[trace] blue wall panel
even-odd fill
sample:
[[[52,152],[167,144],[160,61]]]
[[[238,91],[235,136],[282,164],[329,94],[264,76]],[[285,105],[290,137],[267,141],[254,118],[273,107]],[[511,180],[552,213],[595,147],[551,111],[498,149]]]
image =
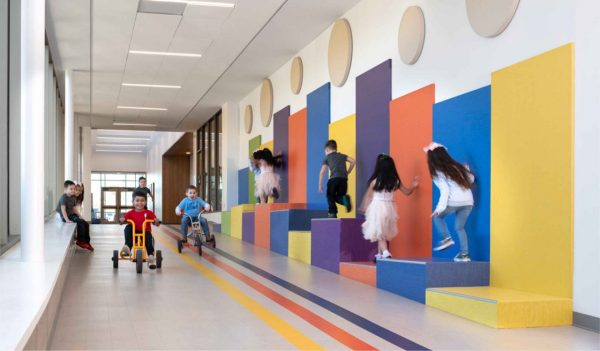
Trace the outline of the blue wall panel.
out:
[[[238,204],[244,204],[248,202],[249,196],[249,168],[245,168],[238,171]]]
[[[473,192],[475,204],[472,212],[467,222],[466,229],[469,240],[470,255],[473,260],[490,261],[490,159],[491,105],[490,86],[484,87],[433,105],[433,140],[446,146],[451,156],[459,162],[468,164],[475,175],[475,181]],[[444,251],[432,253],[434,257],[452,258],[459,252],[459,243],[454,228],[454,216],[450,216],[447,220],[448,226],[456,245]],[[439,190],[434,185],[433,190],[433,209],[437,205]],[[441,238],[434,227],[433,246]],[[517,174],[514,179],[519,179]],[[503,206],[510,204],[499,204]]]
[[[324,146],[328,139],[330,118],[330,82],[308,94],[307,99],[307,196],[307,208],[318,209],[327,209],[327,201],[324,193],[319,193],[318,188],[319,175],[322,164],[325,157],[324,150]],[[324,180],[324,187],[327,180],[327,175]]]

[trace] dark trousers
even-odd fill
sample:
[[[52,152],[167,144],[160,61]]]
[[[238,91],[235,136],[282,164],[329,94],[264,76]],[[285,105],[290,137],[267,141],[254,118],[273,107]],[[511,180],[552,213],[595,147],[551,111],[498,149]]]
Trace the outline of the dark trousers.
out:
[[[72,214],[68,217],[71,221],[76,223],[77,227],[77,241],[85,242],[89,243],[90,241],[89,227],[89,223],[75,214]],[[60,212],[60,216],[63,222],[67,222],[66,221]]]
[[[127,246],[131,249],[133,246],[133,236],[132,227],[129,223],[125,228],[124,230],[125,242]],[[151,232],[147,231],[145,237],[145,245],[147,252],[148,255],[154,255],[153,237],[152,236]]]
[[[347,193],[348,182],[347,178],[333,178],[328,180],[327,186],[327,190],[328,212],[331,214],[338,214],[336,203],[343,204],[343,198]]]

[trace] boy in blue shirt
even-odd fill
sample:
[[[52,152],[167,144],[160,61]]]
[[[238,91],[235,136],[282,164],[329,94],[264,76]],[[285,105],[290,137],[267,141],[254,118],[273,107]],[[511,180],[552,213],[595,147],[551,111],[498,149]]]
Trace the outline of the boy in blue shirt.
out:
[[[187,197],[182,200],[175,210],[177,216],[188,215],[183,217],[181,223],[181,230],[183,238],[182,240],[185,244],[187,241],[187,237],[188,227],[191,223],[190,216],[194,221],[199,220],[203,231],[207,241],[211,241],[215,238],[211,238],[207,220],[201,216],[201,211],[210,212],[212,207],[202,199],[197,196],[197,188],[193,185],[187,186],[186,193]]]

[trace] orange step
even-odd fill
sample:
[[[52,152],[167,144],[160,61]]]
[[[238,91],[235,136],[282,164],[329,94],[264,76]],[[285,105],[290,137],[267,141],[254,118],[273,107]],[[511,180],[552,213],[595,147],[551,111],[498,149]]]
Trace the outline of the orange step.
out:
[[[340,275],[344,276],[351,279],[376,287],[376,265],[371,262],[341,262],[339,271]]]

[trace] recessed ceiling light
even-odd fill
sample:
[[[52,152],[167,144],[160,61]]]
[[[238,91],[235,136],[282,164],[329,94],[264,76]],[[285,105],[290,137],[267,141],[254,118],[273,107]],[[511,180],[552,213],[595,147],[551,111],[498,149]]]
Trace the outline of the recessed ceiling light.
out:
[[[201,54],[185,53],[166,52],[158,51],[152,51],[134,50],[130,50],[129,53],[131,54],[152,55],[167,56],[188,57],[193,57],[198,58],[203,56]]]
[[[99,149],[94,150],[97,152],[117,152],[134,153],[140,153],[144,151],[140,150],[113,150]]]
[[[122,86],[137,87],[159,88],[178,89],[182,88],[180,87],[182,86],[176,85],[165,85],[147,84],[127,83],[122,83]]]
[[[113,144],[99,143],[95,145],[101,147],[144,147],[147,145],[141,144]]]
[[[150,110],[161,111],[165,111],[169,110],[167,108],[151,107],[147,107],[129,106],[117,106],[117,109],[124,109],[143,110]]]
[[[150,0],[148,1],[159,2],[184,3],[190,5],[199,6],[216,7],[220,7],[231,8],[236,7],[234,3],[215,2],[209,1],[205,1],[185,0]]]
[[[113,125],[118,126],[141,126],[154,127],[158,126],[155,124],[137,123],[127,123],[117,122],[113,122]]]
[[[130,140],[132,141],[137,140],[148,141],[152,138],[140,137],[126,137],[108,136],[98,136],[95,138],[100,139],[119,140]]]

